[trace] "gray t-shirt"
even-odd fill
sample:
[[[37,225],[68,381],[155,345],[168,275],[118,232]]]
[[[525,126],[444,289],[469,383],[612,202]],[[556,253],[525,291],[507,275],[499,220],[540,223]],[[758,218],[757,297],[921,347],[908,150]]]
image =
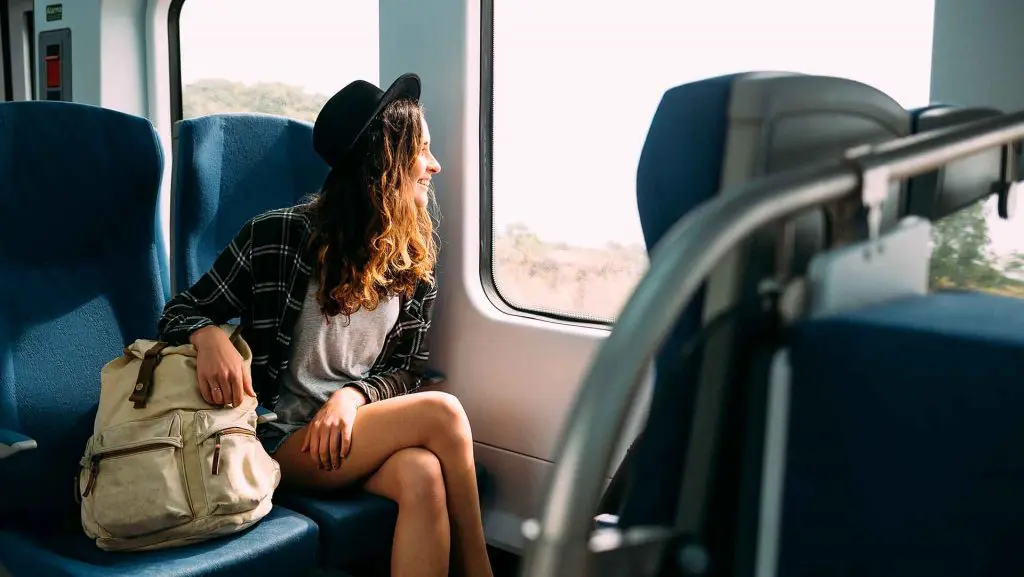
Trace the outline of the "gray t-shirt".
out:
[[[348,320],[341,314],[328,320],[322,315],[315,294],[319,284],[311,279],[293,335],[293,344],[289,369],[281,375],[280,395],[274,410],[278,420],[267,424],[270,428],[287,434],[304,427],[333,393],[348,383],[368,376],[384,345],[387,335],[396,323],[400,312],[400,298],[394,297],[383,301],[372,311],[361,309],[352,314]]]

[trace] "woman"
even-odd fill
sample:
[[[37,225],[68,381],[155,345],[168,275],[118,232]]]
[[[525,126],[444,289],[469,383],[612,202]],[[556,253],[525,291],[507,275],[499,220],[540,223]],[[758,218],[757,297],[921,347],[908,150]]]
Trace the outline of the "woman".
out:
[[[159,326],[162,339],[174,343],[192,342],[197,348],[197,372],[201,395],[211,404],[240,403],[243,395],[259,396],[264,406],[273,407],[279,420],[259,429],[261,441],[282,467],[282,483],[302,490],[335,490],[360,484],[368,491],[394,500],[400,509],[392,548],[392,575],[448,575],[450,547],[462,573],[471,576],[491,576],[483,532],[469,421],[455,397],[439,392],[412,393],[420,385],[428,356],[426,337],[437,292],[432,273],[437,256],[428,204],[432,178],[441,168],[431,153],[429,132],[419,103],[420,79],[412,74],[402,76],[386,92],[363,80],[351,83],[327,101],[314,124],[314,149],[332,168],[319,194],[308,204],[267,212],[248,221],[204,277],[168,302]],[[251,376],[228,338],[216,325],[241,316],[244,334],[253,351]]]

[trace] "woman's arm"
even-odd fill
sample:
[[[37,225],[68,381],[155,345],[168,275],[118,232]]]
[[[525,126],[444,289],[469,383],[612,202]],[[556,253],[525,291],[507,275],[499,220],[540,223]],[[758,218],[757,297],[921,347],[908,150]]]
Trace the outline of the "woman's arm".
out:
[[[166,304],[158,326],[159,338],[174,345],[189,343],[192,334],[204,327],[221,324],[239,316],[250,307],[253,294],[253,284],[251,268],[252,244],[252,221],[250,220],[216,259],[211,269],[200,278],[193,286],[171,298]]]
[[[410,393],[420,387],[429,358],[428,334],[431,324],[434,304],[437,297],[437,285],[421,282],[412,299],[420,303],[420,315],[418,316],[403,309],[397,321],[404,329],[400,340],[382,369],[361,380],[350,383],[345,386],[358,389],[369,403]]]

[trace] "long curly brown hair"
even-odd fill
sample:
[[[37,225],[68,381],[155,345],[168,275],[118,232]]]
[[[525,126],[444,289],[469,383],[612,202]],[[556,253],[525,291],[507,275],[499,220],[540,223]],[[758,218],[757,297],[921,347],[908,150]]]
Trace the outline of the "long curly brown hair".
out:
[[[409,99],[400,99],[387,106],[372,123],[337,167],[333,168],[322,188],[309,205],[313,227],[309,246],[315,255],[314,274],[320,280],[316,297],[326,318],[341,314],[347,317],[360,309],[373,310],[385,299],[397,295],[411,296],[420,281],[434,283],[433,270],[438,256],[432,220],[429,211],[415,203],[412,192],[415,183],[412,169],[419,153],[424,146],[423,111],[418,103]]]

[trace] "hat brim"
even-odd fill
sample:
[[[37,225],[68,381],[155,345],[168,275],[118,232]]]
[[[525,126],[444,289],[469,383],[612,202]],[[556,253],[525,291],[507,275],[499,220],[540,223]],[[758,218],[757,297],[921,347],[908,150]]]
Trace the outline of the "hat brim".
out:
[[[376,116],[389,104],[394,101],[403,97],[408,98],[418,103],[421,95],[421,82],[419,76],[413,73],[406,73],[396,79],[386,91],[378,108]]]
[[[342,156],[347,155],[356,142],[366,131],[370,125],[383,111],[388,105],[397,100],[403,98],[408,98],[418,103],[421,95],[421,82],[419,76],[413,73],[406,73],[397,78],[384,93],[374,112],[361,128],[355,138],[346,150],[342,154]]]
[[[359,132],[359,138],[365,132],[374,119],[380,116],[384,109],[393,102],[402,98],[408,98],[418,103],[421,92],[421,85],[420,78],[415,73],[406,73],[395,80],[385,92],[372,116]]]

